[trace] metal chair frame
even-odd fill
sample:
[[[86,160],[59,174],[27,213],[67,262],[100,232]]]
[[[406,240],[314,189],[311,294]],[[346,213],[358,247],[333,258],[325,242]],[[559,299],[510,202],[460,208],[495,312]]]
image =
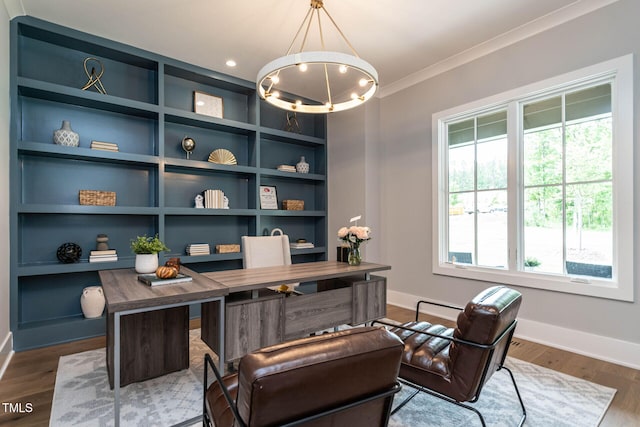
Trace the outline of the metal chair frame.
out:
[[[247,424],[241,418],[236,405],[223,381],[221,375],[209,354],[205,354],[204,381],[203,418],[203,427],[210,427],[214,425],[207,412],[206,393],[208,386],[207,367],[211,367],[222,390],[224,396],[238,425],[242,427],[247,427]],[[396,382],[392,388],[386,391],[347,403],[328,410],[327,410],[281,425],[281,427],[290,427],[302,425],[320,418],[334,414],[379,399],[392,396],[400,391],[402,387],[400,383]],[[390,399],[385,408],[386,418],[383,425],[387,425],[389,421],[393,399]]]
[[[514,376],[511,370],[503,365],[518,321],[514,320],[492,344],[481,344],[453,337],[428,332],[377,320],[372,323],[378,323],[395,328],[406,330],[447,340],[461,345],[465,345],[490,351],[487,361],[491,360],[496,348],[504,339],[508,340],[496,372],[503,369],[508,372],[512,382],[522,410],[522,416],[518,425],[520,427],[524,424],[526,417],[526,410]],[[478,409],[456,400],[450,397],[404,379],[400,378],[400,382],[416,390],[397,406],[391,413],[392,416],[404,406],[421,391],[454,404],[472,411],[477,414],[483,427],[487,427],[484,418]],[[466,402],[473,403],[478,401],[488,373],[490,363],[485,363],[478,390],[473,398]],[[421,303],[435,305],[460,311],[464,309],[460,307],[424,300],[420,300],[417,304],[416,308],[415,321],[419,322],[419,308]]]

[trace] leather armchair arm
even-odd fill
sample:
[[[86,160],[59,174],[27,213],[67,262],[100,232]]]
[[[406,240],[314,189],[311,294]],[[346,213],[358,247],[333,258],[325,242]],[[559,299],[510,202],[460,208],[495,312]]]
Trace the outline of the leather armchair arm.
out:
[[[456,306],[440,303],[434,301],[424,300],[419,300],[416,306],[415,321],[418,321],[420,304],[427,304],[448,308],[453,309],[458,311],[462,311],[463,307]]]

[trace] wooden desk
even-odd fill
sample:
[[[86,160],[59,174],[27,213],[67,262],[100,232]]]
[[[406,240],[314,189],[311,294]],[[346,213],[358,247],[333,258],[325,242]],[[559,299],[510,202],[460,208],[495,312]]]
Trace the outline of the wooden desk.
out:
[[[219,350],[220,332],[216,321],[220,316],[218,305],[202,304],[202,339],[218,354],[224,352],[225,360],[234,360],[253,350],[306,335],[321,330],[345,324],[360,324],[386,316],[386,278],[371,276],[371,272],[390,270],[388,265],[364,263],[358,266],[350,266],[346,263],[331,261],[323,261],[280,266],[202,273],[207,277],[227,287],[230,293],[226,299],[225,340],[224,350]],[[318,281],[318,293],[288,296],[264,288],[285,283]]]
[[[206,272],[201,274],[229,288],[230,293],[252,290],[287,283],[306,282],[331,279],[357,275],[366,275],[379,271],[390,270],[391,266],[364,262],[357,266],[351,266],[346,263],[334,261],[321,261],[317,262],[301,263],[284,266],[266,267],[247,269],[228,270],[216,272]]]
[[[99,272],[105,296],[108,317],[107,326],[107,364],[111,381],[114,387],[114,408],[115,426],[119,425],[119,394],[121,384],[143,380],[188,367],[188,304],[202,303],[202,338],[219,356],[220,371],[224,371],[224,361],[240,357],[252,350],[327,328],[347,323],[358,324],[384,316],[386,312],[386,278],[370,276],[372,272],[390,270],[389,266],[370,263],[353,266],[338,262],[326,261],[274,267],[220,271],[200,274],[185,267],[181,271],[193,277],[193,282],[151,287],[138,282],[134,269],[106,270]],[[270,286],[287,283],[318,281],[319,293],[289,297],[263,289]],[[125,361],[127,369],[121,373],[121,359]]]
[[[106,300],[107,316],[107,366],[111,383],[114,388],[114,411],[115,425],[119,426],[119,394],[121,385],[156,377],[170,372],[189,368],[188,305],[195,303],[207,303],[219,306],[220,314],[215,321],[220,331],[220,340],[217,345],[222,347],[219,357],[220,367],[224,370],[224,299],[228,292],[228,288],[189,269],[183,267],[181,271],[193,278],[192,282],[156,286],[152,287],[139,282],[134,269],[104,270],[99,272]],[[121,371],[121,363],[128,368]]]

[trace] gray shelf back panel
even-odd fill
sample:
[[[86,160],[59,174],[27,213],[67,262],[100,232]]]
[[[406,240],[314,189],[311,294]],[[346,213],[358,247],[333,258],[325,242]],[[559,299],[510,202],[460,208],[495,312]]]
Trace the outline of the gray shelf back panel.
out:
[[[166,232],[165,237],[167,246],[171,249],[170,256],[185,256],[187,244],[208,243],[212,254],[215,250],[215,245],[222,244],[240,244],[242,235],[255,235],[255,217],[251,216],[166,216],[165,221]]]
[[[316,137],[324,139],[326,136],[326,128],[325,116],[321,114],[296,113],[295,116],[299,125],[299,134]],[[275,107],[260,99],[260,125],[264,127],[280,130],[286,130],[287,126],[287,111],[282,110]],[[289,112],[291,118],[292,113]]]
[[[96,249],[96,238],[98,234],[107,234],[109,238],[109,248],[117,250],[119,257],[131,257],[130,240],[139,235],[155,235],[158,231],[157,227],[158,223],[156,216],[130,216],[123,218],[119,216],[108,215],[64,214],[20,214],[19,219],[19,226],[21,237],[18,258],[18,264],[25,265],[43,263],[59,263],[56,255],[57,247],[66,242],[74,242],[82,248],[82,260],[87,261],[90,251]]]
[[[20,165],[22,172],[22,204],[79,205],[79,190],[95,190],[116,192],[116,206],[152,207],[157,205],[155,194],[151,189],[156,187],[156,168],[152,166],[137,166],[59,158],[52,158],[43,156],[21,155],[20,160]]]
[[[305,145],[286,143],[276,140],[263,137],[261,143],[261,160],[260,164],[262,168],[276,168],[280,165],[290,165],[295,166],[300,160],[303,155],[307,163],[309,163],[309,173],[316,174],[326,174],[325,149],[324,145]]]
[[[196,142],[196,146],[189,158],[192,160],[207,161],[211,152],[217,149],[225,149],[231,151],[236,159],[238,165],[251,166],[256,166],[256,137],[255,132],[241,134],[221,131],[175,123],[165,122],[165,157],[186,159],[186,154],[181,145],[182,139],[186,136],[190,137]]]
[[[82,317],[82,311],[80,301],[83,288],[90,286],[99,286],[100,282],[97,272],[85,272],[72,275],[64,274],[48,275],[44,282],[35,276],[23,277],[19,279],[19,287],[21,292],[20,303],[20,317],[19,321],[21,325],[28,325],[34,322],[50,321],[55,319],[76,316]]]
[[[95,57],[102,62],[104,73],[100,79],[108,94],[120,97],[153,104],[157,104],[157,63],[147,59],[123,54],[117,50],[28,26],[22,26],[19,41],[20,52],[18,64],[18,75],[21,76],[80,89],[88,82],[83,64],[86,57]],[[90,73],[92,67],[93,61],[87,64]],[[87,90],[95,91],[95,87]]]
[[[274,177],[266,177],[262,176],[261,185],[275,186],[279,208],[282,209],[282,204],[283,200],[304,200],[304,211],[324,211],[326,208],[325,197],[326,187],[324,181],[308,181],[294,180],[286,178]]]
[[[194,198],[205,190],[210,189],[217,189],[222,190],[229,200],[229,207],[235,209],[255,209],[255,178],[231,173],[208,170],[189,170],[185,173],[184,169],[175,169],[167,166],[164,173],[165,191],[165,207],[194,207]]]
[[[223,106],[223,114],[222,118],[247,123],[255,124],[255,119],[249,112],[253,109],[249,107],[255,100],[254,96],[250,93],[234,91],[239,87],[234,87],[227,89],[227,85],[214,85],[214,80],[207,80],[203,82],[187,80],[173,75],[165,74],[165,106],[189,112],[195,112],[194,107],[194,92],[196,91],[222,98]]]
[[[241,257],[231,260],[215,261],[191,262],[188,267],[195,271],[200,273],[216,271],[222,271],[232,269],[239,269],[243,268],[243,262]]]
[[[309,242],[313,243],[316,247],[322,247],[326,246],[326,238],[324,230],[326,229],[326,221],[324,217],[307,217],[273,216],[267,216],[263,215],[260,219],[260,224],[261,228],[259,235],[270,234],[273,229],[280,228],[284,234],[289,236],[290,242],[294,242],[299,239],[305,239]]]
[[[79,147],[90,148],[92,140],[116,143],[121,152],[136,154],[152,155],[157,154],[155,149],[158,131],[158,125],[157,120],[153,118],[143,117],[62,103],[31,97],[22,97],[20,103],[22,120],[21,133],[21,139],[25,141],[32,141],[53,144],[53,132],[61,127],[63,119],[69,121],[73,130],[79,134],[80,140]]]

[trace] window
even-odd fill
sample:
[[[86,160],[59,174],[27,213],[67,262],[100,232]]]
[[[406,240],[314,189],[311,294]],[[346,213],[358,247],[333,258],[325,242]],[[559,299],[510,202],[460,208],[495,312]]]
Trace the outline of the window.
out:
[[[624,300],[633,300],[633,134],[632,56],[631,55],[433,115],[435,149],[434,208],[434,273]]]

